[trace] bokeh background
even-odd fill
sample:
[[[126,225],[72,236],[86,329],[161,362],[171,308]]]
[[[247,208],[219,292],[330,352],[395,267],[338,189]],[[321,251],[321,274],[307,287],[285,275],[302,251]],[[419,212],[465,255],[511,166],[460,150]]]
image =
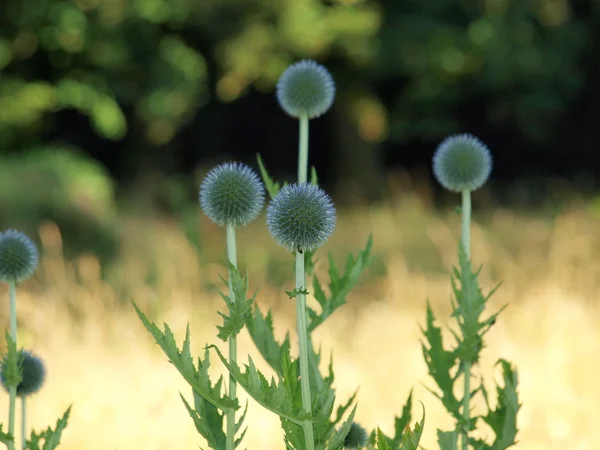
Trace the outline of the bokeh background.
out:
[[[420,351],[420,330],[428,298],[443,322],[449,317],[450,269],[456,262],[459,220],[453,210],[458,198],[443,192],[431,177],[430,160],[437,144],[450,133],[471,132],[488,144],[494,156],[493,180],[474,196],[473,256],[486,291],[503,281],[489,307],[509,306],[489,336],[481,367],[491,390],[498,374],[493,365],[500,356],[513,361],[521,373],[520,449],[600,449],[600,363],[600,202],[598,180],[600,169],[600,0],[529,0],[5,0],[0,3],[0,229],[17,228],[29,233],[44,254],[39,270],[19,291],[20,342],[47,361],[47,386],[29,402],[34,427],[43,429],[73,402],[72,416],[61,449],[176,449],[204,446],[177,395],[190,393],[133,314],[130,301],[134,300],[157,322],[167,321],[181,339],[189,321],[196,351],[216,340],[219,277],[225,260],[223,232],[202,216],[196,200],[200,179],[217,163],[236,159],[255,167],[258,152],[277,180],[293,180],[296,172],[297,123],[282,113],[273,94],[276,81],[287,65],[307,57],[328,66],[338,85],[335,105],[327,115],[311,122],[310,162],[339,208],[338,228],[323,252],[340,262],[373,234],[375,258],[362,283],[316,335],[326,354],[332,350],[341,400],[360,387],[358,421],[370,430],[379,425],[388,433],[411,388],[428,410],[424,446],[436,449],[434,429],[450,424],[426,386],[431,386]],[[239,259],[263,308],[273,308],[278,336],[294,326],[294,309],[282,290],[291,286],[292,260],[267,235],[262,217],[239,235]],[[278,420],[252,403],[247,447],[282,449]],[[0,326],[7,326],[7,289],[1,286]],[[260,360],[245,333],[239,346]]]

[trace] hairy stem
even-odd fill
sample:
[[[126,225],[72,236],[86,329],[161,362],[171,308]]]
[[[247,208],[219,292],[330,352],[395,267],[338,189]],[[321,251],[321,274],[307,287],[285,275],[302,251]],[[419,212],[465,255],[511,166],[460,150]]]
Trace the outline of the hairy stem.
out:
[[[463,409],[463,417],[465,422],[465,426],[462,431],[462,450],[468,450],[468,433],[470,418],[470,388],[471,366],[470,361],[462,361],[464,369],[464,386]],[[471,192],[465,189],[462,193],[462,224],[461,241],[467,258],[470,259],[470,237],[471,207]]]
[[[237,269],[237,259],[236,246],[235,227],[229,224],[226,227],[228,261]],[[227,433],[226,431],[226,450],[233,450],[235,446],[235,411],[231,409],[226,412]],[[229,361],[230,365],[237,362],[237,339],[235,335],[231,335],[228,340],[229,348]],[[234,400],[237,396],[237,385],[235,379],[231,373],[229,375],[229,397]],[[235,301],[231,278],[231,272],[229,275],[229,298],[232,303]]]
[[[300,292],[305,290],[305,276],[304,253],[297,251],[296,254],[296,308],[298,335],[299,342],[300,376],[303,410],[310,416],[312,416],[312,406],[310,388],[308,352],[308,340],[306,310],[306,295]],[[306,450],[314,450],[314,435],[312,419],[308,419],[303,422],[303,427],[305,438]]]
[[[299,141],[298,164],[298,184],[304,183],[307,181],[308,163],[308,148],[309,126],[309,120],[307,116],[302,116],[299,120]]]

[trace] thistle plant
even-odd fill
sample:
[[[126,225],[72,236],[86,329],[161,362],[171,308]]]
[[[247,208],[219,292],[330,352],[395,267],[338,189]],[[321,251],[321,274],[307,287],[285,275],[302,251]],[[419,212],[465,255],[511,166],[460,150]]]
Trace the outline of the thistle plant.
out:
[[[424,427],[425,415],[411,428],[413,400],[411,391],[399,417],[394,417],[394,435],[388,436],[378,428],[369,433],[355,421],[356,393],[335,409],[336,397],[332,362],[324,375],[320,370],[321,351],[315,349],[311,333],[343,305],[371,260],[372,241],[370,237],[364,249],[347,257],[343,271],[339,270],[330,254],[327,262],[329,281],[325,288],[315,272],[315,253],[325,244],[335,229],[336,213],[332,199],[319,187],[315,167],[308,184],[309,120],[326,113],[335,98],[335,85],[329,71],[313,61],[302,61],[288,67],[277,84],[277,99],[284,112],[299,121],[298,182],[283,185],[271,179],[261,158],[257,157],[264,186],[270,198],[266,215],[266,225],[275,242],[284,247],[295,257],[295,288],[285,294],[295,302],[298,345],[298,356],[292,355],[289,331],[282,342],[276,339],[271,311],[264,313],[255,301],[255,295],[248,296],[248,280],[237,268],[235,230],[258,217],[264,201],[263,185],[251,169],[239,163],[228,163],[211,170],[200,186],[200,205],[205,214],[214,222],[226,228],[226,244],[228,259],[228,295],[220,293],[228,308],[217,336],[230,345],[228,358],[217,345],[207,345],[201,358],[191,356],[189,327],[180,348],[166,323],[161,330],[134,304],[139,319],[192,389],[193,404],[181,397],[199,433],[213,449],[234,450],[242,441],[246,430],[240,433],[248,406],[236,421],[236,412],[240,407],[235,386],[240,385],[255,402],[279,416],[287,450],[335,450],[343,448],[364,448],[382,450],[417,450]],[[502,450],[513,444],[516,431],[516,373],[506,361],[500,360],[504,373],[504,387],[498,387],[497,409],[491,409],[484,385],[471,391],[472,368],[478,363],[484,337],[499,313],[480,319],[487,300],[480,292],[476,274],[471,270],[470,249],[471,192],[485,183],[491,171],[491,157],[488,149],[474,137],[463,135],[449,138],[439,148],[434,159],[434,173],[443,186],[462,194],[463,225],[459,251],[459,267],[453,280],[455,299],[452,304],[459,331],[452,330],[457,346],[451,350],[445,350],[440,329],[434,325],[433,310],[427,305],[427,328],[423,330],[426,342],[421,345],[429,370],[442,393],[436,393],[456,421],[455,431],[438,431],[441,450],[457,449],[459,437],[463,448]],[[236,353],[236,337],[245,327],[258,350],[275,374],[270,380],[258,370],[251,356],[246,364],[240,365]],[[492,427],[498,437],[491,446],[471,436],[479,417],[471,415],[471,398],[481,391],[490,412],[480,418]],[[229,389],[224,393],[223,376],[213,383],[208,373],[211,349],[228,371]],[[465,394],[461,400],[455,397],[454,384],[461,375],[464,379]],[[318,310],[306,305],[309,294],[317,302]]]
[[[432,391],[442,402],[457,423],[453,431],[438,431],[438,439],[441,450],[458,449],[459,439],[461,449],[488,449],[501,450],[514,445],[517,432],[516,418],[519,407],[517,389],[517,372],[508,361],[501,359],[497,362],[502,368],[504,385],[497,387],[497,400],[495,409],[490,405],[488,394],[482,380],[477,388],[471,389],[472,369],[479,363],[480,354],[484,346],[483,338],[495,322],[503,308],[486,318],[482,317],[489,298],[495,289],[485,297],[482,293],[478,281],[479,271],[472,271],[470,244],[471,207],[471,192],[481,187],[487,180],[491,172],[492,162],[490,151],[479,139],[467,134],[448,137],[440,144],[433,157],[433,172],[440,184],[450,191],[460,193],[462,197],[462,222],[459,249],[459,267],[455,269],[452,284],[454,297],[452,301],[452,317],[456,322],[456,329],[451,329],[456,345],[450,350],[445,349],[441,329],[434,324],[435,318],[431,305],[427,305],[426,327],[423,331],[426,343],[422,343],[422,351],[430,373],[442,394]],[[486,423],[496,435],[492,445],[472,436],[479,419]],[[485,415],[471,416],[472,397],[480,393],[483,397],[488,410]],[[461,376],[463,380],[463,398],[455,397],[455,383]]]
[[[43,364],[40,359],[28,352],[17,348],[17,312],[16,289],[18,284],[28,278],[34,273],[39,261],[39,256],[37,248],[31,239],[22,232],[14,230],[7,230],[0,233],[0,281],[9,285],[9,310],[10,332],[6,332],[7,352],[3,355],[0,371],[0,380],[3,387],[9,394],[9,419],[8,432],[3,432],[0,424],[0,442],[4,443],[9,450],[15,450],[15,422],[16,398],[20,396],[22,403],[22,416],[21,420],[22,442],[22,449],[28,448],[32,450],[38,450],[43,439],[43,449],[52,450],[58,446],[62,432],[67,424],[70,408],[65,413],[58,421],[54,430],[50,428],[39,434],[32,432],[30,440],[26,439],[26,398],[40,389],[44,381],[45,371]]]

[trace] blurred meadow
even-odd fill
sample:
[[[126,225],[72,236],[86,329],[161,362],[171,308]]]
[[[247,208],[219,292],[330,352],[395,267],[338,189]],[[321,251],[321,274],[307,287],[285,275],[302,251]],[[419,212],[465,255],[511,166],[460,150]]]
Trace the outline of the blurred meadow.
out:
[[[167,321],[181,340],[189,321],[196,353],[207,343],[216,343],[217,309],[223,305],[215,290],[220,284],[223,232],[197,213],[197,227],[202,230],[202,245],[196,246],[177,223],[166,219],[144,220],[131,216],[120,225],[121,255],[104,268],[93,254],[84,254],[68,262],[63,257],[62,235],[52,221],[40,226],[39,237],[45,255],[35,278],[20,289],[18,307],[21,344],[36,351],[48,365],[47,385],[29,402],[33,427],[43,427],[73,402],[74,407],[61,449],[151,449],[194,448],[201,443],[177,393],[189,396],[188,388],[138,321],[128,301],[133,300],[160,323]],[[509,305],[489,335],[480,371],[493,377],[496,358],[512,359],[519,369],[521,402],[519,448],[526,450],[571,448],[580,450],[600,448],[598,428],[600,392],[596,360],[600,347],[600,303],[599,217],[579,204],[553,216],[539,217],[500,208],[477,211],[473,235],[474,263],[483,265],[481,281],[486,291],[503,281],[492,302],[494,308]],[[370,232],[374,235],[375,260],[361,286],[348,298],[349,303],[315,334],[326,355],[333,351],[339,399],[344,399],[359,387],[357,420],[369,429],[378,425],[389,431],[410,389],[415,388],[415,414],[420,414],[420,401],[427,411],[424,447],[435,448],[434,429],[449,421],[434,398],[425,388],[429,383],[419,344],[427,298],[441,317],[449,316],[449,270],[456,261],[458,218],[453,212],[435,212],[415,193],[407,192],[399,198],[374,207],[342,209],[337,229],[326,249],[335,257],[365,242]],[[294,325],[294,307],[281,288],[289,288],[292,260],[270,240],[260,219],[239,233],[239,262],[250,276],[252,290],[260,286],[257,302],[274,310],[276,331],[280,336]],[[283,449],[276,418],[251,402],[247,447]],[[247,334],[241,334],[240,354],[247,352],[266,370]],[[393,371],[382,372],[378,366],[392,359]],[[214,373],[224,373],[215,360]],[[7,291],[3,288],[0,298],[7,302]],[[3,311],[1,326],[9,326]]]
[[[600,212],[599,103],[600,2],[556,0],[415,1],[365,0],[7,0],[0,2],[0,230],[17,227],[37,241],[44,256],[34,278],[21,285],[18,294],[19,343],[45,360],[48,375],[45,387],[28,402],[33,428],[46,428],[73,403],[61,450],[183,449],[203,446],[178,395],[191,393],[134,314],[132,299],[156,322],[167,321],[181,341],[189,321],[196,354],[208,343],[216,343],[220,278],[225,272],[224,232],[201,215],[196,194],[202,176],[219,161],[238,160],[255,166],[258,151],[276,180],[291,180],[297,166],[297,124],[282,113],[273,94],[276,81],[288,64],[308,57],[328,67],[337,83],[334,109],[311,123],[309,164],[316,166],[320,183],[336,202],[340,218],[333,236],[319,254],[323,260],[329,251],[336,261],[360,249],[373,234],[375,260],[344,306],[314,336],[327,357],[332,351],[340,402],[359,387],[357,421],[366,428],[389,431],[413,387],[415,416],[420,417],[422,402],[426,410],[424,448],[435,449],[435,429],[450,423],[432,393],[419,342],[428,299],[439,317],[449,317],[452,273],[459,237],[458,197],[442,194],[430,175],[431,157],[437,144],[449,134],[470,132],[489,145],[495,162],[490,184],[474,195],[473,257],[486,292],[503,282],[491,302],[496,309],[509,304],[488,336],[480,371],[493,380],[498,357],[514,361],[520,377],[519,450],[600,449]],[[262,306],[272,308],[279,337],[294,326],[294,307],[283,291],[291,288],[293,259],[269,238],[263,217],[238,233],[238,260]],[[281,449],[281,432],[276,418],[251,402],[246,443],[249,449]],[[268,372],[244,331],[238,344],[241,362],[246,351]],[[8,290],[0,284],[0,328],[8,327]],[[0,420],[6,421],[7,409],[0,406]],[[214,357],[214,373],[224,373]]]

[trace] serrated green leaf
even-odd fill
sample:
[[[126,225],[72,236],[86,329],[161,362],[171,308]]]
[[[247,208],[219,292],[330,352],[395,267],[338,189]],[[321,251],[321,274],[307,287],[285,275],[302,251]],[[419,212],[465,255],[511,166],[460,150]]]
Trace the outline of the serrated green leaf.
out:
[[[294,400],[280,376],[277,382],[273,377],[269,383],[266,378],[256,367],[251,357],[243,372],[235,362],[228,362],[216,345],[212,345],[208,347],[214,349],[217,353],[223,364],[234,377],[238,384],[260,405],[287,420],[300,426],[304,420],[309,418],[303,411],[298,409],[294,404]]]
[[[1,423],[0,426],[0,443],[4,444],[8,444],[7,445],[13,442],[14,442],[14,437],[9,433],[4,432],[2,429],[3,425]]]
[[[194,398],[194,403],[195,409],[191,407],[184,397],[180,394],[182,400],[199,434],[204,437],[210,447],[215,450],[226,450],[226,437],[223,431],[223,416],[215,406],[208,402],[194,391],[192,391]]]
[[[375,448],[378,450],[393,450],[389,443],[388,439],[381,430],[382,429],[377,428],[376,433],[376,444]]]
[[[309,333],[313,331],[330,316],[333,312],[346,303],[346,298],[350,291],[358,282],[362,274],[371,262],[372,236],[369,236],[365,249],[358,252],[357,256],[348,255],[344,269],[344,273],[340,276],[339,271],[335,264],[331,255],[329,255],[329,275],[330,279],[328,287],[330,292],[330,297],[326,295],[316,275],[313,276],[313,283],[314,297],[322,308],[319,314],[309,312],[308,316],[309,320],[308,329]]]
[[[458,450],[458,438],[459,434],[456,430],[451,432],[438,430],[437,432],[438,440],[439,445],[441,450]]]
[[[190,345],[189,324],[187,328],[186,333],[181,352],[176,344],[174,336],[169,326],[165,322],[164,327],[164,332],[159,329],[155,324],[150,322],[137,306],[134,302],[133,305],[144,326],[150,333],[161,348],[169,360],[176,368],[192,389],[217,408],[224,411],[239,409],[239,403],[237,399],[232,399],[221,394],[222,376],[213,387],[208,372],[210,364],[208,349],[205,349],[205,359],[197,358],[198,362],[198,368],[196,368],[190,352]]]
[[[7,353],[4,355],[2,363],[2,376],[6,385],[16,387],[22,382],[22,374],[23,352],[17,349],[16,342],[12,338],[8,331],[5,331],[5,337],[7,344]]]
[[[241,331],[252,311],[252,306],[256,297],[256,293],[250,298],[246,299],[249,284],[248,277],[242,277],[236,267],[230,264],[229,269],[230,282],[233,299],[220,291],[219,293],[227,305],[229,314],[218,312],[223,318],[224,322],[223,326],[217,326],[219,331],[218,337],[225,342],[231,337],[237,335]],[[222,279],[225,284],[229,283]]]
[[[280,183],[273,181],[269,175],[260,155],[261,154],[257,154],[257,160],[262,179],[266,189],[271,199],[275,197],[279,191],[281,187]]]
[[[264,317],[259,307],[255,303],[252,314],[247,317],[246,326],[254,343],[264,359],[280,377],[283,374],[282,370],[280,357],[282,344],[279,344],[275,338],[274,333],[271,310]],[[289,341],[289,333],[284,340]]]
[[[488,413],[482,418],[492,429],[496,437],[493,444],[490,448],[494,450],[503,450],[512,446],[516,445],[516,435],[518,431],[517,424],[517,415],[520,408],[517,389],[518,377],[516,370],[512,367],[508,361],[501,359],[496,363],[502,366],[504,386],[497,385],[496,389],[497,393],[497,404],[495,409],[490,409],[485,388],[481,389],[488,405]]]
[[[49,427],[45,430],[38,434],[32,431],[30,439],[26,442],[26,448],[30,450],[53,450],[58,447],[63,432],[67,425],[71,409],[71,407],[69,407],[62,417],[58,420],[54,429]],[[45,442],[41,448],[40,446],[42,440]]]
[[[394,424],[394,435],[393,442],[394,446],[398,445],[402,442],[402,438],[405,430],[409,425],[411,421],[412,417],[411,410],[412,412],[412,399],[413,393],[412,388],[404,406],[400,417],[395,417]]]
[[[327,450],[338,450],[342,448],[346,437],[354,420],[354,418],[356,411],[357,407],[356,404],[347,419],[339,430],[335,431],[329,441],[327,446]]]
[[[441,395],[429,389],[435,395],[440,399],[446,408],[457,420],[461,420],[460,408],[461,404],[454,394],[454,384],[456,380],[456,376],[452,376],[451,371],[457,362],[457,356],[455,351],[449,351],[444,349],[442,334],[441,329],[434,324],[435,318],[433,311],[429,302],[427,302],[426,323],[426,329],[421,329],[428,345],[422,344],[422,352],[430,374],[436,383],[442,393]]]
[[[418,450],[420,440],[424,429],[425,419],[425,410],[423,406],[423,416],[420,422],[417,422],[412,430],[411,430],[409,426],[406,427],[402,435],[401,443],[398,450]]]

